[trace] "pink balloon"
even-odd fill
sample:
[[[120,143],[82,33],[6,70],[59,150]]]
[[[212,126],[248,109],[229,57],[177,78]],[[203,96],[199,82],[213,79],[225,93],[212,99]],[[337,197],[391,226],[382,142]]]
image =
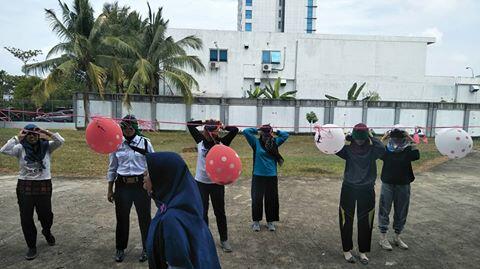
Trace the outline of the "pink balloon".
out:
[[[231,184],[237,180],[241,174],[242,168],[242,164],[240,159],[237,153],[231,148],[227,146],[223,145],[216,145],[212,147],[206,157],[206,170],[207,174],[212,181],[218,184],[223,185]]]
[[[119,147],[122,142],[122,131],[119,125],[113,120],[109,118],[96,117],[92,119],[92,120],[87,127],[86,132],[86,141],[90,148],[96,152],[103,154],[108,154],[116,151]]]

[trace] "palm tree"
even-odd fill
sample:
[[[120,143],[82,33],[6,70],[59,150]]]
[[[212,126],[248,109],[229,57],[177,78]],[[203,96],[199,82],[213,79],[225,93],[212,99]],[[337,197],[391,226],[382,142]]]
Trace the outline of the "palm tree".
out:
[[[47,20],[50,21],[52,29],[57,35],[61,39],[61,43],[54,46],[48,53],[45,61],[33,64],[25,65],[24,70],[28,72],[45,73],[50,72],[46,78],[38,85],[37,90],[43,93],[47,98],[55,90],[58,83],[62,78],[67,76],[76,78],[81,81],[84,86],[83,95],[83,99],[85,114],[85,124],[87,124],[90,113],[89,108],[88,93],[95,89],[103,96],[105,83],[107,76],[107,70],[98,63],[110,61],[115,58],[110,55],[103,55],[102,35],[105,27],[105,16],[101,15],[96,19],[94,19],[94,12],[88,0],[74,0],[72,8],[59,0],[62,16],[60,20],[53,9],[45,9]]]
[[[162,16],[162,8],[158,9],[157,13],[152,12],[150,5],[147,2],[149,10],[148,16],[143,22],[144,28],[139,38],[131,38],[131,36],[109,36],[105,38],[105,44],[111,46],[119,58],[130,58],[133,69],[133,73],[129,76],[129,83],[125,93],[127,104],[128,102],[128,94],[137,93],[159,94],[159,86],[162,81],[167,87],[178,89],[188,102],[192,97],[192,89],[199,88],[198,83],[192,75],[185,70],[191,70],[199,75],[204,72],[205,68],[200,59],[196,56],[188,55],[187,50],[191,49],[196,50],[201,49],[203,45],[201,40],[194,36],[188,36],[180,40],[176,41],[170,36],[165,35],[168,24],[168,20],[164,20]]]

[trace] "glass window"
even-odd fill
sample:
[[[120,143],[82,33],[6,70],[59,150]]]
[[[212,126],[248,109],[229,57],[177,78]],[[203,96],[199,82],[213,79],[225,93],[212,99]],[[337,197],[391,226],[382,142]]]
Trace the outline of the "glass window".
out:
[[[281,60],[281,52],[279,51],[272,51],[266,50],[268,51],[262,51],[262,63],[267,64],[280,64]]]
[[[218,50],[216,49],[210,49],[210,61],[218,61]]]
[[[279,12],[279,16],[281,19],[282,15],[282,10],[280,8]]]
[[[246,10],[246,14],[245,15],[246,19],[252,19],[252,10]]]
[[[272,51],[270,53],[271,57],[270,57],[272,65],[273,64],[280,64],[281,59],[281,55],[280,51]]]
[[[223,62],[227,62],[228,56],[227,50],[219,50],[219,61]]]
[[[245,26],[245,31],[250,32],[252,31],[252,23],[246,23]]]
[[[252,6],[252,0],[246,0],[246,6]]]

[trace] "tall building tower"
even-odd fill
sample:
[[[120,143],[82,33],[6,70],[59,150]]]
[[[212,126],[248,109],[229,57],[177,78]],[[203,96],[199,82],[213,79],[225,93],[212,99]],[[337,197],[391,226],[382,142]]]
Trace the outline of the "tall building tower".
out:
[[[238,18],[237,27],[238,31],[273,32],[306,33],[314,33],[316,30],[316,16],[317,0],[238,0]]]

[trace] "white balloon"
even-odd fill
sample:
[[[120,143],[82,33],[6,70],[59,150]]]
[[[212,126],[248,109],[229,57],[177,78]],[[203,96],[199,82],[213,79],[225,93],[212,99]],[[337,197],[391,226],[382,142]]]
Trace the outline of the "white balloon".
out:
[[[458,159],[464,157],[472,151],[473,147],[473,141],[471,137],[468,133],[463,130],[459,128],[450,128],[438,132],[435,138],[435,142],[438,150],[441,154],[447,156],[451,159]]]
[[[315,136],[315,144],[319,150],[326,154],[335,154],[341,150],[345,144],[345,136],[342,130],[339,126],[332,124],[328,124],[321,126],[320,130],[317,129]]]

